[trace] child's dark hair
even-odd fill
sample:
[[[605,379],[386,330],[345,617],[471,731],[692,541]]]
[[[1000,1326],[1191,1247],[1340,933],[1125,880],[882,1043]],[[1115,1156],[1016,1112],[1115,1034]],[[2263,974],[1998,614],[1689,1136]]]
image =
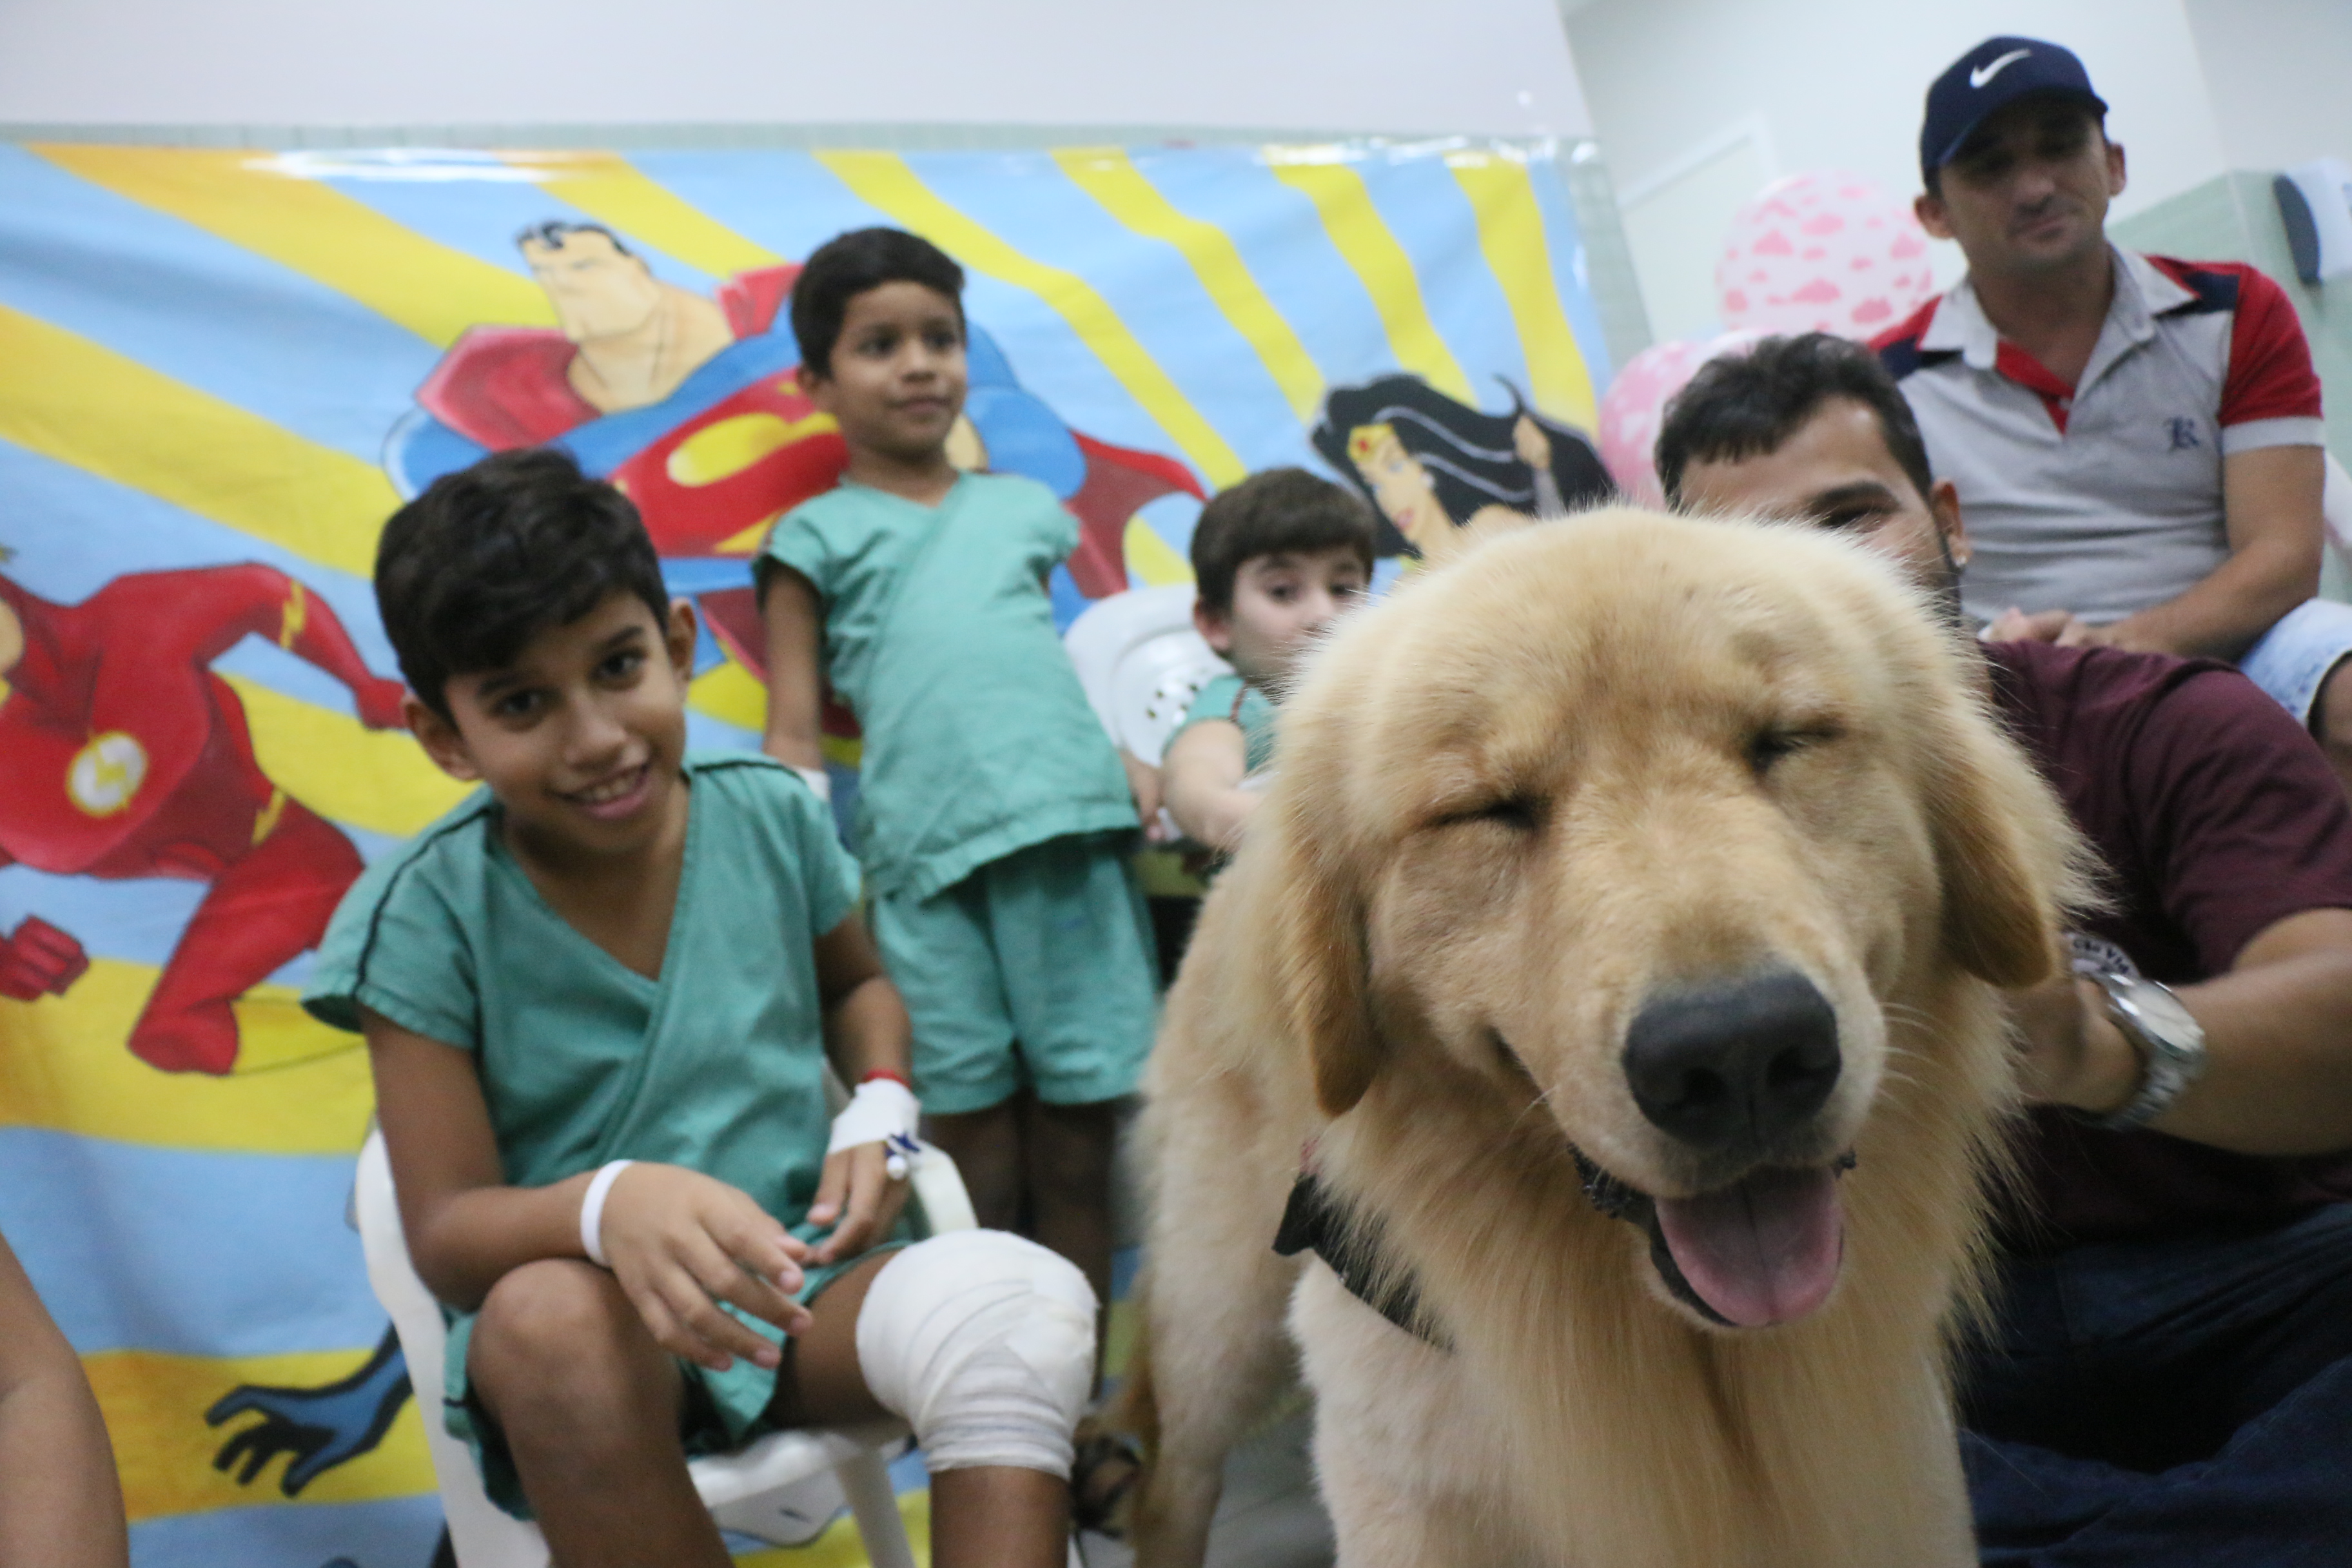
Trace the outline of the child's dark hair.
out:
[[[633,594],[646,604],[658,626],[667,626],[668,602],[656,555],[635,505],[612,484],[585,476],[569,455],[543,447],[499,453],[439,479],[393,515],[382,533],[373,576],[379,612],[410,689],[445,721],[452,720],[444,688],[454,676],[499,668],[517,659],[534,635],[581,618],[615,592]]]
[[[846,232],[825,242],[809,256],[792,289],[790,318],[804,368],[822,377],[831,374],[831,361],[851,299],[889,282],[910,281],[923,285],[956,303],[960,321],[964,271],[950,256],[926,239],[902,230],[878,226]]]
[[[1775,452],[1829,400],[1839,397],[1861,404],[1874,413],[1887,448],[1925,500],[1935,485],[1928,458],[1914,413],[1892,376],[1871,350],[1850,340],[1818,332],[1764,339],[1751,348],[1707,362],[1666,405],[1654,448],[1654,464],[1666,499],[1679,506],[1682,477],[1693,462],[1738,461]]]
[[[1252,558],[1281,552],[1315,552],[1341,548],[1353,549],[1369,574],[1372,565],[1377,517],[1368,503],[1355,492],[1299,468],[1285,467],[1260,471],[1212,499],[1198,516],[1189,549],[1201,602],[1219,616],[1231,613],[1235,578],[1240,567]]]

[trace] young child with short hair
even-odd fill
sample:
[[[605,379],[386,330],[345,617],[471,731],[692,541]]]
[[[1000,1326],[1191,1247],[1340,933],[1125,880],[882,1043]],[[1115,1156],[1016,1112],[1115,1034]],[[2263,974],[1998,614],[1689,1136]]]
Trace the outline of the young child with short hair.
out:
[[[667,599],[653,548],[632,503],[556,452],[502,453],[436,481],[386,524],[374,574],[381,615],[410,687],[404,716],[435,763],[483,787],[355,883],[330,927],[303,999],[321,1020],[366,1036],[409,1248],[419,1274],[454,1313],[445,1377],[449,1427],[471,1441],[494,1500],[536,1514],[561,1564],[727,1564],[729,1556],[687,1473],[688,1456],[735,1448],[772,1429],[900,1416],[913,1423],[932,1470],[936,1563],[1061,1564],[1072,1432],[1091,1383],[1096,1302],[1076,1268],[1020,1237],[971,1230],[890,1249],[917,1106],[906,1089],[907,1016],[855,911],[857,879],[820,800],[764,756],[686,752],[685,694],[697,628],[691,607]],[[826,1056],[857,1094],[827,1127]]]
[[[960,471],[947,452],[966,394],[966,337],[959,265],[927,240],[879,227],[838,236],[808,257],[791,300],[804,393],[838,423],[850,455],[843,483],[780,520],[759,563],[770,669],[766,751],[798,770],[821,769],[818,701],[826,677],[855,710],[864,733],[856,837],[866,875],[873,933],[913,1017],[914,1074],[936,1142],[958,1161],[983,1224],[1028,1226],[1108,1296],[1114,1102],[1135,1089],[1154,1028],[1156,963],[1149,918],[1131,865],[1142,794],[1156,795],[1156,774],[1118,753],[1088,704],[1055,628],[1045,582],[1077,542],[1077,522],[1045,487],[1023,477]]]
[[[1197,520],[1190,551],[1198,585],[1193,619],[1204,640],[1234,668],[1202,688],[1162,755],[1162,780],[1167,808],[1187,837],[1224,856],[1238,848],[1247,819],[1264,795],[1250,783],[1273,763],[1275,709],[1297,661],[1316,634],[1362,597],[1370,581],[1377,519],[1360,495],[1299,468],[1262,470],[1213,498]]]

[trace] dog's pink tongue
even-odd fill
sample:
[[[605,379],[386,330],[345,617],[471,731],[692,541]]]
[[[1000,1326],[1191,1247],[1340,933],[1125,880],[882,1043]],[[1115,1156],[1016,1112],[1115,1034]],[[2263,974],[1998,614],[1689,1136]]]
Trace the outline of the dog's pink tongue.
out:
[[[1842,1259],[1843,1219],[1835,1176],[1827,1169],[1799,1171],[1764,1169],[1737,1184],[1694,1198],[1656,1200],[1657,1215],[1665,1242],[1688,1285],[1723,1319],[1739,1327],[1760,1327],[1801,1318],[1820,1307],[1834,1286]]]

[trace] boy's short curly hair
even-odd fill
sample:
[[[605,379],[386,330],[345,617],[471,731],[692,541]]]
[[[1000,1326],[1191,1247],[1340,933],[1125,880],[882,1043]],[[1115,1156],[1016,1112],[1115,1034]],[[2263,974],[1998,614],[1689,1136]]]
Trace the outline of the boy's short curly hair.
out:
[[[809,256],[792,288],[790,319],[805,369],[821,377],[830,375],[832,358],[851,299],[889,282],[909,281],[924,285],[954,303],[961,321],[964,270],[940,248],[920,237],[895,228],[877,226],[843,233],[825,242]]]
[[[509,666],[540,632],[579,619],[615,593],[633,594],[647,605],[658,626],[667,625],[668,601],[657,557],[635,506],[612,484],[585,476],[570,455],[543,447],[492,454],[463,470],[442,476],[392,516],[380,538],[373,581],[381,617],[410,689],[444,721],[452,721],[445,689],[450,678]]]
[[[1253,558],[1281,552],[1313,552],[1341,548],[1353,549],[1369,574],[1372,567],[1378,520],[1367,500],[1350,489],[1295,466],[1261,470],[1211,500],[1198,516],[1189,550],[1201,602],[1218,616],[1231,614],[1235,578],[1241,566]]]

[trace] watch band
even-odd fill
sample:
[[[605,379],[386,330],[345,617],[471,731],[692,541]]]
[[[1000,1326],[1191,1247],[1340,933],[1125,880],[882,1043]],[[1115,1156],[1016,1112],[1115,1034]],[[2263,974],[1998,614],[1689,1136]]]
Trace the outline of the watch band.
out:
[[[2140,1057],[2141,1079],[2137,1092],[2121,1108],[2106,1116],[2094,1119],[2094,1124],[2112,1131],[2140,1128],[2165,1112],[2202,1074],[2207,1061],[2202,1029],[2167,987],[2143,977],[2117,977],[2114,982],[2094,975],[2107,994],[2109,1017]]]
[[[2078,1119],[2108,1131],[2127,1131],[2141,1127],[2163,1113],[2204,1073],[2207,1050],[2202,1027],[2169,988],[2143,975],[2127,953],[2116,945],[2083,931],[2068,932],[2073,973],[2098,984],[2106,996],[2108,1016],[2139,1057],[2142,1076],[2136,1092],[2121,1108],[2105,1116],[2077,1111]]]

